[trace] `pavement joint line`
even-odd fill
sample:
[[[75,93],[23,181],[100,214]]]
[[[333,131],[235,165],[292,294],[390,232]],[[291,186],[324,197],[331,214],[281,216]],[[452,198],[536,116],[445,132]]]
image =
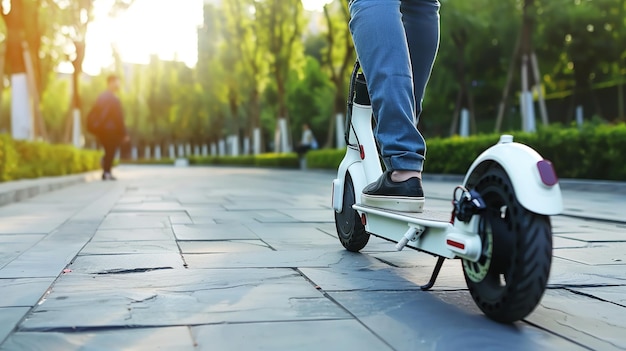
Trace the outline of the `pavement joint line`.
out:
[[[392,350],[397,350],[391,344],[380,335],[376,332],[360,319],[351,311],[341,304],[329,294],[326,290],[322,289],[320,285],[317,284],[307,276],[298,267],[293,269],[304,278],[308,282],[319,292],[325,297],[350,316],[358,323],[378,339]]]
[[[572,338],[562,335],[556,332],[546,328],[538,324],[532,322],[527,319],[523,319],[521,322],[525,323],[533,327],[555,336],[563,339],[581,347],[591,351],[595,351],[596,350],[591,347],[587,346],[577,341]]]
[[[402,289],[391,289],[393,287],[380,281],[377,283],[375,277],[374,280],[368,279],[369,274],[351,274],[350,272],[360,271],[361,262],[365,262],[363,267],[388,267],[386,270],[395,270],[397,266],[384,262],[386,255],[381,253],[395,253],[394,250],[381,251],[379,248],[383,248],[386,242],[372,240],[372,244],[381,245],[372,247],[371,243],[370,246],[374,251],[368,252],[366,248],[362,252],[368,260],[365,261],[354,261],[359,263],[355,265],[345,265],[333,266],[334,263],[310,266],[311,270],[306,269],[305,267],[309,268],[309,266],[303,265],[302,267],[297,263],[293,263],[291,258],[275,263],[274,265],[284,263],[285,264],[277,267],[260,267],[259,265],[251,267],[246,264],[246,267],[193,267],[191,270],[194,279],[204,279],[208,275],[214,274],[212,272],[221,270],[224,276],[237,276],[238,273],[232,270],[248,270],[249,267],[262,272],[262,276],[287,275],[300,279],[300,284],[303,289],[310,290],[294,270],[312,285],[314,282],[301,272],[311,273],[310,277],[323,284],[328,281],[329,287],[333,287],[333,289],[326,290],[316,286],[316,288],[323,296],[317,293],[311,293],[315,297],[302,297],[302,299],[318,299],[318,302],[308,303],[314,306],[320,303],[335,312],[333,314],[308,314],[308,307],[304,313],[274,316],[276,319],[267,322],[265,319],[272,319],[272,315],[252,314],[242,315],[233,322],[224,321],[228,318],[219,318],[219,319],[209,318],[209,319],[200,318],[192,321],[197,324],[191,325],[180,319],[175,319],[171,321],[174,325],[166,322],[159,325],[153,325],[160,321],[147,319],[138,321],[119,319],[119,320],[109,320],[111,326],[107,326],[107,322],[88,323],[84,322],[77,324],[84,327],[86,332],[97,333],[99,330],[116,330],[111,333],[119,334],[121,331],[130,329],[147,329],[148,328],[166,329],[171,327],[186,328],[185,335],[191,334],[191,340],[198,342],[194,336],[195,333],[190,328],[195,326],[217,325],[211,328],[206,328],[214,331],[214,329],[219,329],[219,325],[232,324],[247,324],[252,326],[232,328],[239,331],[239,328],[257,329],[257,326],[267,327],[258,323],[305,322],[320,322],[311,326],[316,328],[318,325],[324,329],[335,324],[350,325],[349,330],[357,330],[360,335],[368,335],[367,339],[377,342],[380,340],[388,347],[393,347],[386,343],[385,340],[390,340],[389,343],[393,344],[397,349],[411,348],[407,346],[397,346],[394,339],[390,339],[390,332],[375,323],[371,323],[373,317],[375,322],[378,318],[367,311],[378,313],[386,310],[379,310],[377,305],[380,304],[382,309],[387,302],[376,301],[375,296],[409,296],[422,300],[430,295],[444,300],[448,296],[453,297],[464,304],[470,302],[470,304],[461,306],[461,313],[468,313],[473,316],[477,309],[473,308],[474,304],[471,304],[471,299],[465,287],[462,283],[462,276],[460,281],[456,278],[448,284],[442,282],[441,287],[437,286],[427,294],[416,294],[422,291],[415,282],[404,279],[406,285],[402,286]],[[612,334],[605,334],[603,331],[594,336],[589,333],[593,332],[583,326],[586,324],[573,323],[569,319],[564,321],[563,318],[574,318],[581,321],[582,323],[590,323],[614,314],[616,310],[621,311],[620,308],[625,302],[621,301],[621,296],[617,294],[623,287],[626,287],[626,277],[622,275],[619,267],[614,267],[615,263],[608,267],[612,272],[614,269],[618,278],[608,280],[603,278],[616,278],[610,277],[610,274],[603,275],[602,272],[607,267],[602,265],[587,265],[579,261],[572,261],[562,257],[556,260],[561,261],[566,264],[564,266],[559,266],[560,272],[563,271],[567,273],[572,269],[569,267],[571,264],[567,262],[576,262],[575,266],[584,268],[594,274],[582,274],[580,277],[574,276],[572,280],[568,277],[567,282],[576,283],[590,283],[597,282],[600,284],[581,284],[576,286],[575,284],[552,285],[547,287],[549,296],[564,296],[571,299],[589,302],[589,310],[595,312],[585,313],[586,309],[580,309],[576,306],[553,308],[547,301],[543,307],[543,313],[547,315],[547,319],[543,320],[540,313],[537,319],[529,317],[531,322],[524,320],[517,324],[517,328],[523,328],[532,332],[528,334],[523,333],[514,335],[514,338],[524,339],[522,341],[529,341],[532,345],[542,344],[541,340],[535,341],[531,334],[540,333],[545,334],[543,337],[557,345],[568,344],[572,347],[578,346],[585,349],[602,348],[598,345],[603,345],[597,342],[600,341],[606,343],[606,338],[616,334],[617,338],[613,339],[614,343],[619,344],[618,340],[622,340],[619,329],[613,332],[612,328],[624,321],[618,318],[617,322],[609,320],[610,328],[608,329]],[[88,245],[90,242],[117,242],[122,246],[126,240],[110,240],[96,241],[99,238],[98,236],[89,236],[92,225],[101,225],[103,218],[107,223],[119,227],[119,223],[116,218],[121,218],[122,216],[111,207],[119,205],[116,201],[122,201],[119,196],[121,194],[124,198],[132,195],[146,198],[155,197],[153,202],[156,203],[173,200],[169,198],[171,191],[168,193],[168,197],[156,198],[156,195],[149,195],[156,191],[150,189],[160,186],[160,181],[153,183],[144,183],[141,178],[128,177],[129,181],[137,184],[136,193],[117,191],[123,187],[116,186],[111,188],[111,182],[103,185],[101,182],[95,182],[89,185],[78,185],[75,189],[78,191],[68,191],[67,193],[79,193],[84,190],[93,192],[89,189],[99,189],[97,193],[94,192],[83,200],[86,205],[84,210],[80,210],[73,215],[74,210],[65,211],[64,215],[53,222],[55,227],[58,226],[55,230],[60,229],[59,220],[63,222],[62,225],[63,235],[75,235],[78,241],[73,243],[71,248],[64,249],[64,252],[70,253],[59,262],[50,272],[43,272],[44,274],[54,275],[55,271],[58,271],[63,263],[71,259],[70,262],[79,262],[78,258],[83,251],[89,254],[90,246],[80,248],[81,244],[88,242],[85,245]],[[282,240],[282,236],[275,238],[272,235],[274,232],[283,230],[286,234],[294,234],[284,229],[290,227],[306,228],[310,232],[307,235],[315,233],[314,237],[329,242],[331,241],[328,237],[320,237],[318,231],[334,238],[335,244],[342,246],[335,240],[333,221],[319,223],[319,222],[301,222],[297,220],[293,222],[263,222],[261,225],[253,221],[243,223],[238,219],[237,221],[224,221],[225,228],[230,228],[230,225],[237,225],[236,223],[240,223],[242,227],[246,227],[256,234],[258,233],[255,239],[235,239],[226,241],[255,240],[257,244],[262,244],[274,251],[278,258],[278,255],[287,251],[290,252],[304,251],[309,249],[308,243],[305,243],[307,246],[296,246],[296,248],[282,250],[282,245],[286,240],[291,240],[289,236]],[[567,233],[555,234],[555,238],[560,237],[573,240],[571,243],[582,242],[587,243],[587,246],[609,244],[610,245],[616,241],[608,241],[608,242],[588,242],[579,238],[568,238],[567,235],[573,233],[593,234],[608,231],[619,235],[626,227],[624,224],[602,224],[608,221],[599,218],[592,218],[588,220],[591,222],[569,218],[563,216],[554,220],[562,227],[558,228],[569,231]],[[171,241],[174,240],[178,246],[178,254],[188,258],[195,253],[184,253],[181,248],[198,246],[193,244],[195,242],[207,240],[179,240],[171,230],[175,221],[190,221],[182,217],[186,217],[180,213],[167,210],[158,212],[157,216],[161,215],[161,212],[171,212],[171,216],[178,216],[180,218],[176,220],[169,216],[163,215],[166,220],[162,227],[159,228],[150,227],[148,231],[166,231],[169,232],[169,237],[166,239],[168,241],[167,250],[168,253],[174,253],[176,249]],[[619,194],[616,195],[598,191],[596,194],[594,191],[569,191],[568,197],[571,195],[577,202],[579,199],[586,199],[588,197],[595,201],[603,201],[605,197],[613,202],[607,207],[603,206],[593,213],[588,213],[600,217],[614,217],[606,215],[613,212],[605,212],[603,209],[613,210],[614,206],[621,204],[621,198]],[[38,285],[42,287],[35,289],[33,296],[36,295],[48,286],[42,298],[40,298],[39,302],[55,297],[59,292],[54,286],[60,288],[65,280],[70,277],[65,277],[59,272],[59,275],[45,279],[44,283]],[[66,322],[57,322],[55,319],[50,319],[53,323],[34,323],[33,326],[35,328],[27,331],[36,331],[37,328],[47,329],[46,331],[55,331],[48,328],[72,328],[65,331],[67,333],[65,337],[74,338],[69,334],[74,334],[77,330],[72,327],[73,322],[70,318]],[[37,314],[44,311],[45,305],[33,310],[30,306],[24,307],[13,317],[18,320],[23,313],[24,316],[21,323],[26,324],[25,329],[29,328],[31,318],[38,319],[46,316],[45,314]],[[345,284],[332,285],[334,279],[342,279],[341,276],[336,276],[336,273],[342,273],[344,271],[350,275],[345,276],[349,283],[352,280],[356,282],[365,281],[372,289],[370,290],[367,286],[361,288],[355,288],[363,284],[354,285],[354,286],[347,285],[350,290],[342,290],[340,288]],[[198,194],[188,191],[184,179],[181,184],[173,183],[170,181],[164,183],[168,187],[161,192],[166,192],[173,188],[181,192],[181,196],[198,196]],[[328,186],[323,178],[330,178],[322,175],[315,176],[315,175],[304,176],[305,181],[311,179],[311,182],[318,189]],[[411,324],[415,323],[414,317],[411,314],[404,314],[398,317],[398,321],[403,323],[403,325],[411,328]],[[496,330],[491,330],[490,324],[485,324],[487,328],[485,335],[491,334],[497,342],[499,335],[507,335],[506,331],[500,333]],[[65,191],[61,192],[58,196],[51,196],[51,199],[58,199],[57,201],[61,205],[64,201],[75,201],[73,198],[64,195]],[[100,191],[106,191],[110,194],[103,197],[100,200],[104,205],[92,205],[88,201],[101,195]],[[49,206],[56,206],[56,202],[54,203],[48,199],[48,196],[42,196],[41,201],[31,200],[26,203],[44,203]],[[93,273],[80,272],[80,270],[72,274],[80,275],[80,279],[76,283],[86,277],[92,276]],[[284,196],[295,199],[295,191],[287,189],[281,193],[287,194]],[[109,231],[135,230],[140,228],[132,228],[133,229],[117,228],[110,228],[101,230],[105,232]],[[137,277],[132,275],[117,276],[130,281]],[[262,180],[274,181],[271,174],[263,175]],[[293,183],[289,180],[286,182],[288,186],[294,186],[294,189],[297,189],[298,185],[294,180]],[[129,267],[150,267],[140,263],[131,264]],[[273,243],[281,250],[277,250],[261,238],[264,238]],[[359,306],[365,301],[369,302],[366,311]],[[473,326],[460,325],[460,329],[472,330]],[[140,255],[145,252],[129,252],[123,255]],[[135,213],[136,215],[145,215],[144,212],[132,210],[127,212]],[[113,268],[109,266],[91,269],[92,271],[105,270],[106,268]],[[224,171],[224,174],[219,174],[221,177],[229,177],[229,170]],[[429,323],[428,319],[435,316],[425,316],[425,319],[419,322]],[[426,258],[426,256],[419,256],[429,266],[428,263],[431,260]],[[609,305],[602,303],[611,301],[605,301],[602,298],[616,301]],[[89,230],[82,230],[80,225],[82,220],[86,224],[85,228]],[[33,336],[25,333],[17,339],[26,338]],[[452,262],[447,267],[452,269],[458,274],[456,267],[451,267],[454,264]],[[74,222],[64,221],[69,217],[78,219]],[[420,271],[427,273],[425,268],[423,271],[412,267],[406,269],[411,269],[412,271]],[[346,260],[349,264],[351,261],[342,255],[339,261]],[[211,286],[200,286],[200,290],[211,289]],[[488,318],[480,319],[480,323],[489,323]],[[446,183],[437,184],[442,188],[450,186]],[[444,192],[438,193],[441,197],[445,197],[446,201],[449,202]],[[419,311],[421,306],[410,306],[410,308]],[[118,183],[126,184],[126,178],[124,176],[121,177],[122,181]],[[600,310],[597,315],[593,308],[601,306]],[[310,195],[305,194],[306,196],[300,200],[306,202]],[[301,217],[306,218],[309,215],[304,211],[310,209],[303,209],[304,215]],[[95,256],[112,255],[109,253],[95,254]],[[432,202],[440,207],[445,207],[437,201]],[[79,252],[72,260],[71,255],[75,251]],[[601,297],[600,300],[593,295],[588,296],[586,294],[596,294]],[[154,215],[154,211],[145,210],[149,215]],[[135,224],[132,220],[129,220],[129,228]],[[289,299],[300,299],[297,297],[288,297],[293,295],[286,295]],[[516,332],[515,324],[509,332]],[[318,279],[318,272],[329,273],[330,275],[320,274]],[[0,340],[0,344],[13,341]],[[445,316],[442,316],[440,322],[445,322]],[[437,341],[428,339],[429,336],[426,339],[429,343]],[[214,242],[215,240],[208,240],[209,247],[212,245],[210,242]],[[190,292],[195,289],[195,285],[189,288]],[[331,208],[317,210],[333,211]],[[206,255],[207,253],[198,252],[197,255]],[[261,260],[260,264],[267,265],[268,263]],[[188,247],[180,242],[189,242]],[[555,250],[555,259],[560,252]],[[70,265],[66,269],[80,266]],[[577,294],[577,290],[582,290],[583,294]],[[197,186],[198,189],[204,189],[203,185]],[[212,271],[202,271],[201,269],[212,269]],[[538,323],[544,327],[532,324],[532,322]],[[351,334],[341,333],[349,338]],[[132,242],[145,242],[144,240],[137,240]],[[383,258],[382,260],[375,256],[378,254]],[[157,278],[163,273],[155,273]],[[601,284],[601,282],[610,282],[611,284]],[[324,320],[341,322],[323,322]],[[611,347],[609,344],[604,344],[604,347]],[[595,255],[602,252],[594,252],[591,254]],[[387,263],[384,266],[377,262]],[[272,270],[280,270],[280,274]],[[287,173],[277,173],[289,176]],[[296,259],[301,255],[295,254]],[[335,256],[328,262],[334,261]],[[142,321],[149,325],[142,325]],[[445,285],[451,286],[448,290]],[[354,311],[354,314],[345,311]],[[545,328],[554,330],[554,333]],[[587,212],[581,212],[580,214],[587,214]],[[268,233],[267,235],[261,235],[261,233]],[[567,256],[562,250],[561,254]],[[406,267],[405,264],[400,263],[400,265]],[[28,205],[22,206],[29,209]],[[23,270],[26,273],[30,272],[28,270]],[[225,254],[230,254],[231,252],[224,252]],[[115,275],[110,277],[117,279]],[[425,277],[417,277],[421,280]],[[19,302],[21,305],[27,302]],[[428,332],[428,324],[425,324]],[[559,349],[567,349],[566,346]],[[277,324],[270,325],[271,328]],[[144,331],[140,333],[151,333]],[[254,199],[249,201],[259,201]],[[193,206],[183,206],[192,208]],[[110,223],[107,219],[112,219]],[[140,299],[143,295],[138,295]],[[129,323],[129,325],[123,325],[122,324]],[[161,331],[156,331],[156,333],[161,333]],[[259,189],[259,186],[253,189]],[[45,234],[51,234],[51,231]],[[235,244],[236,247],[241,244]],[[615,244],[616,247],[621,244]],[[375,257],[376,260],[370,260]],[[58,237],[63,239],[64,236]],[[170,275],[166,272],[163,274]],[[276,210],[279,214],[280,210]],[[237,211],[229,211],[238,213]],[[4,281],[0,278],[0,282]],[[259,298],[255,296],[255,300]],[[297,319],[300,317],[305,319]],[[186,211],[189,216],[189,211]],[[19,329],[19,324],[16,326]],[[322,249],[327,248],[323,246]],[[138,250],[141,251],[143,247]],[[244,273],[247,275],[251,273]],[[564,315],[560,313],[567,313]],[[372,328],[367,327],[366,324]],[[154,170],[148,170],[150,172]],[[284,212],[290,212],[286,210]],[[88,220],[90,218],[94,220]]]
[[[400,266],[382,258],[377,257],[373,256],[370,256],[377,260],[392,267],[397,268],[401,268],[401,266]]]
[[[100,332],[126,330],[159,329],[182,327],[186,327],[190,328],[206,326],[233,325],[245,325],[265,323],[288,323],[311,322],[338,321],[349,321],[353,319],[349,318],[328,318],[312,319],[308,318],[306,319],[293,319],[271,320],[238,321],[203,323],[176,324],[160,325],[149,325],[145,324],[139,325],[114,325],[110,326],[58,327],[21,328],[16,331],[19,332],[27,332],[31,333],[36,332],[59,333],[64,333],[73,334],[77,333]]]
[[[573,290],[571,288],[565,287],[564,290],[568,291],[574,294],[601,301],[607,303],[608,303],[621,307],[626,307],[626,305],[611,301],[601,298],[597,296],[579,291]]]
[[[626,224],[626,220],[612,219],[603,218],[591,217],[580,215],[576,215],[567,213],[563,213],[556,216],[558,216],[572,218],[599,222],[617,224]]]
[[[52,282],[41,295],[35,305],[29,306],[28,310],[19,320],[15,325],[0,342],[0,347],[13,333],[21,331],[20,327],[28,316],[32,314],[35,308],[39,305],[40,301],[45,300],[59,279],[63,274],[63,270],[55,276],[50,276]],[[93,225],[93,232],[87,241],[78,249],[76,253],[68,262],[65,266],[66,268],[73,263],[79,255],[80,252],[91,242],[99,227],[107,216],[103,216],[94,227]],[[78,209],[61,224],[55,228],[38,241],[38,244],[40,242],[50,235],[59,231],[63,226],[67,225],[71,226],[73,224],[73,219],[80,215],[84,208]],[[107,191],[99,194],[91,204],[99,203],[104,198],[111,193]],[[88,224],[92,224],[90,220]],[[78,222],[83,222],[79,220]]]

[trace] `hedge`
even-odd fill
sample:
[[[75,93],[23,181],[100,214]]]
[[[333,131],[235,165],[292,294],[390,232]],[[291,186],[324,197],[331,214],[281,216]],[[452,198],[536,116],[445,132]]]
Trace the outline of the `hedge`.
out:
[[[299,159],[297,154],[293,153],[282,154],[269,153],[253,156],[209,156],[205,157],[193,156],[189,158],[189,163],[192,165],[226,165],[247,166],[268,167],[291,168],[299,168]]]
[[[545,158],[552,161],[559,176],[565,178],[597,179],[612,180],[626,180],[626,124],[622,123],[617,125],[586,126],[580,130],[576,128],[565,128],[557,125],[541,128],[535,133],[512,132],[515,141],[529,145],[539,152]],[[457,137],[445,138],[431,138],[427,140],[427,159],[425,167],[429,173],[452,174],[464,174],[471,163],[480,153],[498,141],[500,134],[470,136],[466,138]],[[307,164],[308,168],[331,169],[336,169],[344,155],[345,150],[324,150],[310,151],[307,155]]]
[[[11,139],[8,135],[0,134],[0,181],[7,181],[28,178],[36,178],[44,176],[57,176],[84,172],[94,170],[101,168],[100,164],[101,152],[92,150],[81,150],[69,145],[54,145],[41,142],[17,141]]]

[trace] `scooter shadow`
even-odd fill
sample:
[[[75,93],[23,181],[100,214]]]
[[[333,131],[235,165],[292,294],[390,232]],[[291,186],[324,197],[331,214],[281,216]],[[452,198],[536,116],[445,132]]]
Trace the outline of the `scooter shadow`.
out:
[[[362,323],[390,345],[399,350],[574,350],[580,347],[565,339],[522,321],[511,324],[501,324],[489,319],[477,307],[466,289],[458,287],[460,283],[458,275],[446,280],[447,271],[442,270],[440,277],[446,286],[443,290],[421,291],[419,279],[424,276],[428,276],[432,267],[417,263],[414,267],[386,267],[374,266],[351,271],[333,272],[346,283],[340,285],[336,280],[326,279],[327,294],[339,304],[351,313]],[[462,273],[459,261],[445,262],[449,268]],[[317,282],[315,278],[311,279],[324,289],[324,282]],[[415,270],[421,270],[422,274],[414,274]],[[431,260],[434,266],[434,259],[426,255]],[[421,255],[415,251],[412,255]]]

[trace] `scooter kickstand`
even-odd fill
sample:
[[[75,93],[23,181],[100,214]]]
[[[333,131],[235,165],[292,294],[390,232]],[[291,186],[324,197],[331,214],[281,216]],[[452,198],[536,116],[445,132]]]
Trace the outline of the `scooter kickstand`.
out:
[[[430,290],[434,285],[439,273],[444,261],[447,258],[439,256],[436,264],[430,279],[428,283],[425,285],[419,287],[423,291]]]
[[[397,243],[395,247],[397,251],[401,251],[407,244],[410,241],[416,241],[420,235],[424,232],[424,228],[418,227],[411,225],[401,240]]]

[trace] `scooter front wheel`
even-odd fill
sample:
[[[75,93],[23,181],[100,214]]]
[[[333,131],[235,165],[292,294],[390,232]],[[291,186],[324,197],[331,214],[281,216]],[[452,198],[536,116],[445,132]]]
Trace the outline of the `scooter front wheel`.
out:
[[[499,322],[508,323],[520,320],[532,312],[538,304],[545,290],[550,270],[552,254],[552,235],[549,217],[530,212],[519,204],[510,180],[505,171],[500,166],[494,166],[485,173],[476,184],[475,190],[481,195],[487,207],[481,215],[479,223],[479,233],[483,244],[481,258],[476,262],[463,260],[464,275],[471,295],[478,307],[490,318]]]
[[[343,191],[343,202],[342,211],[338,213],[335,211],[335,223],[339,239],[341,243],[348,251],[357,252],[366,246],[370,235],[365,230],[365,228],[361,221],[357,211],[351,207],[356,203],[354,186],[351,178],[349,174],[346,174]]]

